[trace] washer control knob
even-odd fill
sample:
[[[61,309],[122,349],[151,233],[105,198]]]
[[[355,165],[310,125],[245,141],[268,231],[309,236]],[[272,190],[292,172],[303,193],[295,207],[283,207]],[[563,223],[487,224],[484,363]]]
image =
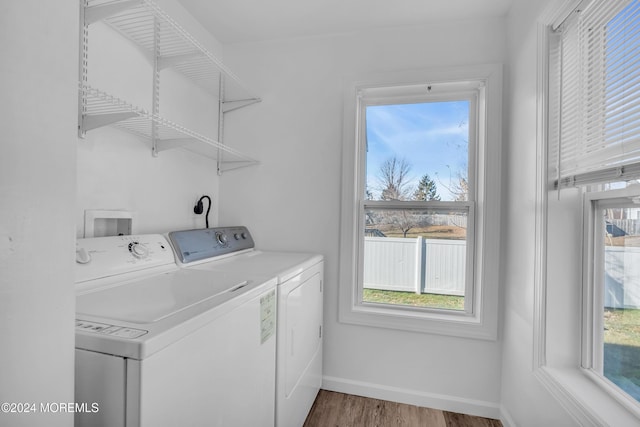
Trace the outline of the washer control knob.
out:
[[[239,240],[240,239],[240,235],[238,233],[234,233],[234,236],[235,240]]]
[[[228,240],[227,236],[223,233],[219,233],[221,232],[217,233],[216,234],[216,238],[219,244],[222,245],[226,245],[228,241]]]
[[[91,257],[88,251],[84,248],[78,248],[76,251],[76,262],[80,264],[86,264],[90,262],[91,261]]]
[[[247,236],[246,232],[242,232],[241,235],[242,239],[246,239],[247,237]]]
[[[141,259],[147,257],[149,253],[149,250],[145,245],[138,242],[131,242],[128,246],[129,250],[132,254],[134,256]]]

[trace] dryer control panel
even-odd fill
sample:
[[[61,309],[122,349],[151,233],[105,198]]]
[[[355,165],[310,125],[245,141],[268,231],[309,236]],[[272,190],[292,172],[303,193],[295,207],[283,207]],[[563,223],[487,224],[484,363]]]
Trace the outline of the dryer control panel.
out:
[[[254,248],[254,242],[251,235],[246,227],[242,226],[235,226],[233,227],[220,227],[169,232],[169,236],[172,245],[175,251],[177,260],[183,264],[188,264],[200,261],[204,261],[224,255]]]

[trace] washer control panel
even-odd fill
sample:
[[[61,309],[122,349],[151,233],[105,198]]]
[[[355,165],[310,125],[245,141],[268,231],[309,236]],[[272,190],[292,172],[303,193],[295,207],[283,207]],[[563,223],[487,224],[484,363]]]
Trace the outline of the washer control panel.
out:
[[[80,319],[76,319],[75,327],[76,331],[86,332],[112,336],[127,339],[135,339],[148,333],[147,330],[138,329],[90,321]]]
[[[175,265],[175,260],[169,243],[164,235],[156,234],[143,235],[115,236],[78,239],[76,245],[76,283],[108,277],[120,274],[129,273],[149,268]]]
[[[180,263],[185,264],[209,259],[231,253],[253,248],[254,242],[247,228],[243,226],[236,226],[232,227],[219,227],[203,229],[198,229],[170,232],[169,237],[176,254],[176,256]]]
[[[133,241],[128,244],[128,246],[129,252],[135,257],[139,259],[143,259],[149,256],[149,248],[143,243],[141,243],[137,241]]]

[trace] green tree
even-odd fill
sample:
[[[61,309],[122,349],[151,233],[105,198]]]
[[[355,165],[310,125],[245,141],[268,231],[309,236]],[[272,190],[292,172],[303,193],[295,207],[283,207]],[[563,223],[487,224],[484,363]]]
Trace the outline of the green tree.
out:
[[[413,196],[414,200],[423,201],[429,201],[431,200],[440,201],[441,199],[437,192],[436,182],[430,178],[428,174],[425,174],[420,180],[416,189]]]

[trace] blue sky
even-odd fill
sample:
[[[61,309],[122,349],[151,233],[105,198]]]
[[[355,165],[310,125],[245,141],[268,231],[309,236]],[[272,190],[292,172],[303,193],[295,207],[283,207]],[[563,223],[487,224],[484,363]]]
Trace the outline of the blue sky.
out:
[[[457,182],[458,172],[466,172],[468,165],[469,117],[469,101],[428,102],[427,103],[368,106],[366,111],[368,148],[367,157],[367,184],[374,197],[378,197],[380,189],[378,176],[381,164],[387,159],[395,156],[399,159],[404,158],[411,166],[410,174],[411,184],[414,188],[426,172],[436,183],[441,200],[454,200],[448,189],[453,181]]]

